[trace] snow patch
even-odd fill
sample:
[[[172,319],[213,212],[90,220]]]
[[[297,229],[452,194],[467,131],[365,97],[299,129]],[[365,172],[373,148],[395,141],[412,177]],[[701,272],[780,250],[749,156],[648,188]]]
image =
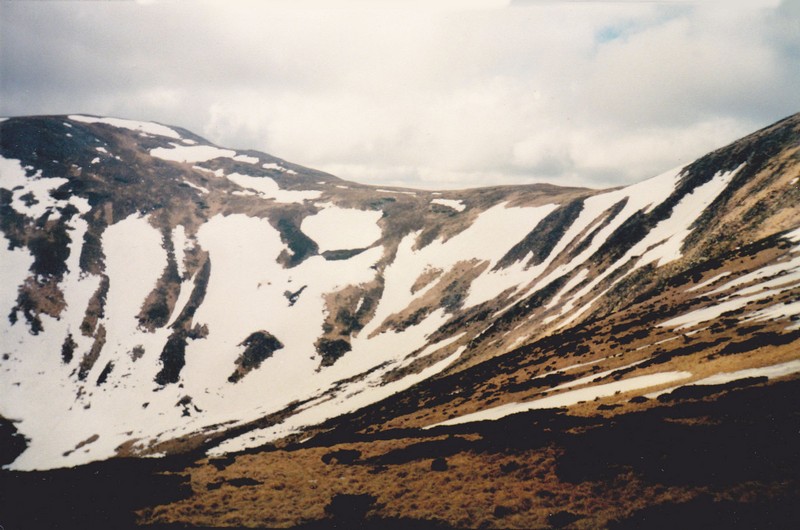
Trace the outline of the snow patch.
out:
[[[732,293],[715,304],[683,314],[658,324],[661,327],[675,326],[679,329],[690,327],[717,318],[727,312],[743,308],[749,303],[768,299],[793,286],[800,282],[800,255],[795,255],[791,260],[765,266],[757,270],[734,279],[706,294],[707,296],[724,292],[752,282],[756,283]],[[795,304],[791,303],[760,310],[751,315],[748,319],[759,319],[791,317],[797,314],[798,309]],[[770,278],[765,281],[758,281],[766,278]]]
[[[216,178],[222,178],[226,175],[225,174],[223,169],[212,170],[201,166],[193,166],[193,169],[199,170],[205,172],[213,174]]]
[[[259,158],[243,154],[232,157],[234,161],[242,162],[252,164],[256,164],[259,162]]]
[[[744,320],[750,320],[761,321],[766,320],[791,319],[800,316],[800,300],[796,300],[788,303],[776,304],[772,306],[755,312]]]
[[[611,383],[589,387],[542,398],[534,401],[508,404],[469,414],[426,427],[431,428],[439,426],[454,425],[478,421],[495,420],[514,414],[534,410],[570,406],[583,401],[590,401],[596,398],[611,396],[617,393],[627,392],[660,385],[691,377],[691,372],[673,371],[639,376]]]
[[[269,170],[273,170],[283,172],[288,175],[298,175],[294,170],[288,169],[278,164],[273,162],[274,163],[266,163],[262,165],[262,168]],[[324,182],[318,182],[318,184],[327,184]]]
[[[773,291],[769,291],[764,293],[743,297],[733,299],[683,314],[658,324],[659,327],[674,327],[678,330],[688,328],[719,317],[723,314],[728,312],[737,310],[744,307],[749,303],[763,299],[772,296]]]
[[[693,382],[692,385],[716,385],[723,384],[741,379],[753,377],[766,377],[770,379],[794,374],[800,372],[800,360],[794,360],[786,362],[764,367],[739,370],[732,372],[724,372]]]
[[[796,242],[800,243],[800,228],[795,229],[789,232],[782,237],[784,237],[795,242]]]
[[[297,191],[280,189],[276,181],[268,177],[255,177],[238,173],[227,174],[229,180],[240,186],[254,191],[264,198],[269,199],[274,199],[278,202],[287,203],[303,203],[303,201],[316,199],[320,197],[323,192],[315,190]]]
[[[657,398],[661,395],[670,393],[678,388],[689,386],[702,385],[719,385],[742,379],[756,377],[766,377],[770,379],[791,375],[800,372],[800,360],[794,360],[764,367],[744,369],[732,372],[721,372],[685,385],[679,386],[675,386],[644,395],[649,399],[653,399]]]
[[[735,278],[706,294],[710,295],[717,294],[740,286],[751,282],[775,276],[794,273],[800,270],[800,255],[796,255],[790,260],[772,264],[762,267],[757,270]]]
[[[679,202],[673,209],[671,216],[649,231],[646,237],[631,249],[628,254],[620,260],[623,264],[628,256],[641,256],[635,267],[639,268],[655,261],[657,267],[682,258],[681,247],[686,238],[693,230],[692,226],[695,220],[716,198],[727,186],[741,167],[729,172],[718,173],[708,182],[696,188]]]
[[[180,139],[180,135],[171,128],[155,123],[138,121],[116,118],[102,118],[80,115],[69,115],[69,120],[85,123],[99,123],[108,125],[119,128],[122,128],[175,139]]]
[[[553,299],[552,301],[545,306],[546,309],[550,309],[556,306],[560,301],[564,294],[568,293],[588,277],[589,270],[584,268],[580,271],[564,285],[564,286]]]
[[[691,292],[699,290],[714,283],[723,278],[731,274],[731,271],[726,271],[715,276],[699,284],[688,289],[686,292]]]
[[[217,158],[225,157],[229,158],[235,155],[235,151],[207,145],[202,145],[188,146],[171,143],[172,148],[159,147],[150,151],[150,155],[163,160],[187,163],[192,163],[203,162]]]
[[[444,206],[460,212],[464,211],[467,208],[463,201],[459,200],[453,200],[437,198],[431,201],[432,204],[436,204]]]
[[[184,179],[182,182],[192,188],[201,192],[205,194],[209,194],[210,192],[207,188],[197,185],[189,181]]]
[[[175,259],[178,269],[179,274],[182,278],[185,275],[186,271],[184,260],[185,260],[185,254],[189,241],[186,235],[185,227],[182,225],[177,225],[172,231],[172,241]]]
[[[383,233],[377,223],[383,215],[380,211],[368,211],[335,207],[328,207],[316,214],[305,218],[301,225],[301,230],[318,244],[320,252],[331,250],[356,249],[368,247],[380,238]]]
[[[26,172],[20,161],[13,159],[0,158],[0,183],[4,188],[12,191],[11,207],[17,212],[32,218],[37,219],[49,211],[51,214],[50,219],[59,218],[55,208],[66,206],[70,201],[66,200],[58,200],[52,197],[51,193],[70,181],[63,177],[41,178],[41,171],[30,177],[26,176]],[[29,200],[31,196],[33,200]]]
[[[383,193],[390,193],[394,194],[395,193],[404,194],[412,196],[416,196],[416,192],[408,191],[393,190],[383,189],[376,189],[375,191]]]
[[[186,305],[189,301],[194,287],[197,275],[195,274],[191,279],[181,282],[179,294],[177,301],[176,301],[172,315],[169,321],[165,327],[170,328],[181,314]]]

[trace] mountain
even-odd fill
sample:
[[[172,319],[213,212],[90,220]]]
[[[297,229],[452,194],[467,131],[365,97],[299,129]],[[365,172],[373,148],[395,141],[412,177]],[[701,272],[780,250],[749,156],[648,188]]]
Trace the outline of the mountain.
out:
[[[800,113],[678,168],[625,188],[601,190],[535,185],[438,192],[360,185],[256,151],[222,148],[176,126],[80,115],[12,118],[0,122],[1,275],[0,430],[5,479],[17,490],[19,520],[28,518],[25,485],[46,476],[52,487],[97,468],[122,481],[179,462],[192,487],[182,498],[149,498],[128,509],[140,524],[285,527],[322,521],[466,527],[602,526],[659,515],[658,506],[679,500],[716,521],[727,505],[750,501],[754,517],[763,515],[763,503],[797,494],[798,458],[796,448],[798,416],[784,401],[797,397],[800,366]],[[718,446],[738,435],[748,438],[719,460]],[[736,456],[748,472],[718,480]],[[630,501],[614,509],[613,496]]]

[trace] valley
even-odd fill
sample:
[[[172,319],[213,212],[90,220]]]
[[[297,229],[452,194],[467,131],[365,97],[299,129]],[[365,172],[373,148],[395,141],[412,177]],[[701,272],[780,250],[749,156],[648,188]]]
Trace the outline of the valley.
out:
[[[1,304],[0,433],[4,528],[60,528],[68,523],[159,528],[562,528],[782,527],[799,520],[798,390],[800,366],[800,115],[792,116],[688,164],[629,186],[602,191],[540,184],[447,191],[378,188],[351,182],[259,152],[219,147],[184,129],[147,122],[74,115],[4,119],[0,124]],[[39,511],[41,497],[55,499],[49,514]]]

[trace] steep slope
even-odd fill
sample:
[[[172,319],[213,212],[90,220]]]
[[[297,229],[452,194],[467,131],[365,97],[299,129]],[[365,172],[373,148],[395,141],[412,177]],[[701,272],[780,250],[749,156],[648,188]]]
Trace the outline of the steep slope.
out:
[[[13,118],[0,122],[3,305],[0,415],[12,450],[3,458],[15,471],[71,466],[115,456],[148,456],[198,450],[220,455],[283,440],[300,440],[324,433],[369,433],[404,428],[437,430],[528,410],[572,405],[575,414],[588,414],[602,404],[620,413],[652,405],[628,400],[688,385],[715,384],[747,377],[778,378],[800,372],[797,352],[800,281],[800,184],[800,116],[796,115],[675,170],[622,189],[598,191],[542,185],[445,192],[374,188],[344,181],[258,152],[223,149],[179,128],[91,116]]]
[[[183,473],[191,494],[176,502],[165,501],[138,511],[139,524],[177,522],[200,525],[318,528],[707,528],[791,528],[800,524],[800,454],[797,450],[800,416],[796,407],[800,368],[799,284],[798,121],[796,116],[700,159],[680,172],[685,180],[727,181],[716,194],[688,193],[700,201],[699,215],[688,217],[682,199],[673,196],[652,209],[662,217],[648,218],[648,211],[637,212],[600,245],[603,268],[581,274],[571,290],[561,284],[519,298],[484,334],[471,339],[465,354],[439,374],[377,403],[256,449],[194,461]],[[504,258],[498,270],[522,256],[534,267],[552,251],[538,233],[569,215],[544,220]],[[528,325],[529,343],[503,355],[503,344]],[[579,313],[560,312],[559,288]],[[648,264],[654,255],[667,258]],[[274,430],[261,440],[277,438]]]
[[[462,195],[368,188],[257,153],[220,149],[181,129],[116,119],[75,116],[11,119],[2,122],[2,137],[4,304],[3,415],[29,440],[29,447],[12,465],[18,469],[67,466],[120,454],[150,454],[162,442],[196,431],[207,437],[318,397],[329,389],[341,387],[338,405],[321,407],[323,419],[373,401],[437,371],[436,367],[355,398],[348,396],[379,385],[383,374],[406,363],[405,357],[427,345],[426,337],[459,311],[460,299],[438,300],[451,283],[467,283],[453,267],[475,276],[526,234],[553,205],[591,192],[547,187],[482,190]],[[431,264],[428,284],[419,286],[435,304],[412,318],[394,315],[424,294],[402,291],[409,278],[392,276],[402,259],[413,259],[422,251]],[[424,267],[407,269],[415,281]]]

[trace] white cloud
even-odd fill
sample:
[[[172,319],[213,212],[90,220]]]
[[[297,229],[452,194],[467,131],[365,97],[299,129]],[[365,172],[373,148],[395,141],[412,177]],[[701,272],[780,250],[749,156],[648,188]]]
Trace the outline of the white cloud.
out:
[[[298,2],[156,2],[152,4],[64,2],[47,6],[54,14],[37,5],[8,5],[0,27],[0,114],[89,112],[172,123],[195,131],[224,146],[261,149],[289,160],[363,182],[429,187],[458,187],[543,181],[601,186],[639,180],[686,161],[799,109],[800,61],[797,41],[800,16],[788,3],[764,2],[730,3],[552,2],[476,0],[463,10],[463,2],[317,2],[305,0]]]

